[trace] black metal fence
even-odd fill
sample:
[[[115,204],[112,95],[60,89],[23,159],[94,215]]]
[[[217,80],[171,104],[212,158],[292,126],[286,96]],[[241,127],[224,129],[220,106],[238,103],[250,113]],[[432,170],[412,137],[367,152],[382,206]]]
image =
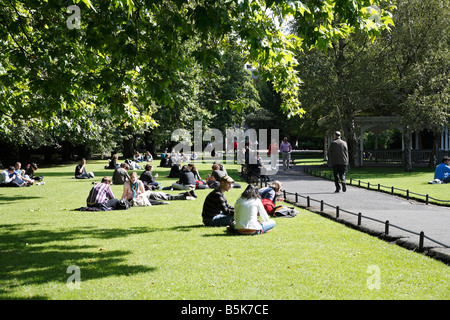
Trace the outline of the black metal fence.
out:
[[[372,184],[356,179],[350,178],[348,182],[349,185],[360,187],[364,187],[368,189],[387,193],[399,196],[404,197],[408,200],[412,198],[425,202],[428,206],[431,200],[434,204],[449,206],[450,204],[450,200],[445,200],[437,199],[426,194],[421,194],[405,189],[397,188],[393,186],[386,186],[379,184]],[[315,176],[331,180],[333,180],[333,175],[329,173],[318,171],[314,171],[305,167],[304,172]],[[399,191],[403,193],[397,193],[396,191]]]
[[[363,218],[366,219],[377,222],[384,225],[384,237],[388,237],[389,235],[390,228],[395,228],[403,231],[409,233],[419,236],[418,251],[423,252],[424,250],[424,238],[446,248],[450,248],[450,245],[445,244],[440,242],[425,235],[423,231],[419,232],[412,231],[396,225],[390,223],[389,220],[384,221],[367,216],[361,214],[361,212],[357,213],[342,209],[338,206],[334,206],[330,204],[326,203],[322,200],[313,199],[309,196],[304,196],[297,193],[293,193],[282,189],[284,199],[287,200],[287,195],[290,195],[294,197],[293,204],[299,205],[300,201],[299,200],[300,198],[305,199],[306,203],[306,208],[311,207],[311,202],[316,202],[320,204],[320,212],[325,214],[324,207],[325,205],[335,210],[336,219],[339,219],[341,213],[349,214],[357,217],[357,226],[361,227]],[[268,182],[260,180],[256,182],[261,188],[264,186],[268,186]]]

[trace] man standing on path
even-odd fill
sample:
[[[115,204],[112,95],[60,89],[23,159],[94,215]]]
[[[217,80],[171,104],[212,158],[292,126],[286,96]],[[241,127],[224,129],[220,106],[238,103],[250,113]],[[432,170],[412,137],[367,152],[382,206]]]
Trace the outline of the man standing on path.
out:
[[[348,150],[347,143],[341,139],[341,135],[339,131],[334,132],[334,140],[331,144],[329,150],[329,158],[331,163],[333,167],[333,172],[336,189],[335,192],[336,193],[340,192],[340,188],[339,179],[342,184],[342,189],[345,193],[346,189],[345,171],[348,164]]]
[[[291,145],[288,141],[287,137],[284,137],[284,138],[281,144],[280,145],[280,152],[282,153],[282,157],[283,167],[284,171],[289,170],[290,170],[290,154],[292,150],[292,146]]]

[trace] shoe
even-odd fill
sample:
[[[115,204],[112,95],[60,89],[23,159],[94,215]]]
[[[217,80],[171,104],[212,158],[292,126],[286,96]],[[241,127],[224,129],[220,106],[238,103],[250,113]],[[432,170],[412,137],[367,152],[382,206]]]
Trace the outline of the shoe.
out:
[[[334,194],[335,193],[339,193],[341,191],[339,190],[335,190]]]
[[[193,198],[197,198],[197,196],[194,191],[195,190],[190,190],[189,192],[190,196],[195,197]]]
[[[342,191],[345,192],[346,192],[346,184],[342,184]]]
[[[195,200],[197,199],[191,196],[186,196],[186,200]]]

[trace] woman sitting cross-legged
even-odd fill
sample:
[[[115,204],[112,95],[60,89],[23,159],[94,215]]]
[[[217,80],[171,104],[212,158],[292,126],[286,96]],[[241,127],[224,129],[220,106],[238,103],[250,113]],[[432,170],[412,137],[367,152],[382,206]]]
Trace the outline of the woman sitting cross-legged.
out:
[[[275,221],[269,218],[263,205],[257,187],[249,184],[248,186],[236,202],[234,208],[235,208],[234,217],[235,224],[234,227],[234,231],[240,234],[249,235],[255,235],[265,233],[270,230],[275,226]],[[262,218],[262,222],[258,220],[258,216]]]

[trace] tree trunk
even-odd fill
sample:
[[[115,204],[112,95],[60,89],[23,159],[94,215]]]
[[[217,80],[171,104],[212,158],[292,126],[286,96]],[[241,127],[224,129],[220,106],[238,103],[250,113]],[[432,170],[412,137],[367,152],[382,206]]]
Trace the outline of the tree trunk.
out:
[[[123,140],[123,157],[128,159],[133,157],[135,148],[135,140],[133,136],[132,138]]]
[[[441,134],[442,133],[433,131],[433,142],[432,153],[429,161],[429,165],[427,165],[431,168],[435,168],[436,166],[442,159],[438,159],[439,153],[439,145]]]
[[[407,126],[404,131],[404,135],[403,139],[404,143],[404,168],[406,172],[411,172],[413,171],[412,162],[412,157],[411,138],[411,134],[410,130]]]

